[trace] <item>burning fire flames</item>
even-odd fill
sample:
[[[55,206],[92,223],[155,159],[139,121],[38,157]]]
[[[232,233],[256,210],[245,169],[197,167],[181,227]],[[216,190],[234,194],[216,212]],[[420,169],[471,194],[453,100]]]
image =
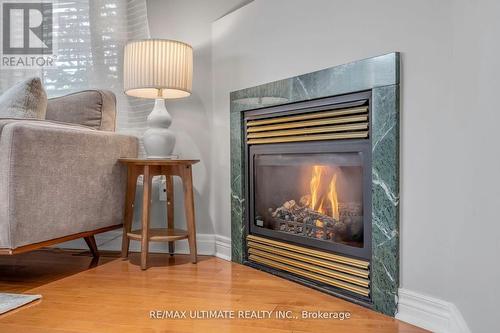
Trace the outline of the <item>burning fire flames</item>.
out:
[[[339,219],[339,206],[336,185],[337,179],[337,175],[335,172],[331,177],[328,188],[327,193],[321,193],[325,191],[325,186],[322,186],[322,178],[328,177],[328,172],[329,168],[326,166],[314,165],[310,182],[310,194],[311,198],[309,207],[314,210],[322,214],[327,215],[327,209],[326,204],[330,206],[331,217],[338,221]],[[323,222],[316,220],[316,226],[322,227]]]
[[[337,175],[336,172],[333,176],[329,185],[328,198],[330,202],[332,211],[332,218],[339,220],[339,206],[337,193],[336,186],[337,179]]]

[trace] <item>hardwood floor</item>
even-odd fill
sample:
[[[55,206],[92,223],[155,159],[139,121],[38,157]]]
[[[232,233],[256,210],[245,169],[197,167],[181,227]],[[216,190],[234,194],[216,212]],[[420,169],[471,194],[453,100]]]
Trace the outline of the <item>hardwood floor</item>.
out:
[[[384,332],[425,332],[423,330],[350,303],[253,269],[216,258],[199,256],[198,265],[191,264],[188,256],[178,255],[173,257],[163,254],[151,254],[148,271],[140,271],[140,253],[130,254],[130,262],[117,258],[117,253],[103,253],[98,262],[92,262],[92,257],[73,251],[41,250],[9,257],[0,257],[0,292],[24,292],[43,295],[43,299],[28,306],[0,316],[0,332],[184,332]],[[188,311],[203,310],[233,310],[274,311],[270,319],[150,319],[150,311],[173,310]],[[294,315],[300,316],[301,311],[347,311],[351,313],[351,319],[274,319],[275,311],[293,311]]]

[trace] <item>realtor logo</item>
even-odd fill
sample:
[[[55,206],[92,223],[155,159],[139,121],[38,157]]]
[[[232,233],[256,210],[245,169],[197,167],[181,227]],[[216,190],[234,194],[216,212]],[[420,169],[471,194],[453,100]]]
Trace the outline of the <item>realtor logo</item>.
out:
[[[52,3],[3,3],[3,54],[52,54],[52,30],[53,24],[52,7]]]
[[[2,51],[1,68],[19,68],[31,69],[41,67],[50,67],[54,65],[55,56],[53,54],[54,47],[53,38],[53,28],[54,24],[53,9],[53,3],[44,1],[28,2],[32,0],[26,0],[22,2],[0,0],[2,4],[1,9],[2,27]]]

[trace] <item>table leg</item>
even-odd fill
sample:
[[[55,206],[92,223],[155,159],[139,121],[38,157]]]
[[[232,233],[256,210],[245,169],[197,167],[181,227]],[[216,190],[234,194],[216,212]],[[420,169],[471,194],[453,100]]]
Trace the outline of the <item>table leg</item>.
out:
[[[193,190],[192,181],[192,173],[191,166],[182,167],[182,172],[181,172],[183,184],[184,193],[184,197],[185,211],[188,233],[188,239],[190,250],[192,264],[197,262],[196,235],[195,217],[194,206]]]
[[[100,256],[94,235],[89,236],[85,237],[84,238],[84,239],[87,245],[88,246],[93,257],[93,258],[97,258]]]
[[[149,248],[149,228],[150,206],[151,189],[152,181],[152,177],[149,166],[144,166],[143,181],[143,194],[142,217],[142,226],[141,249],[141,269],[145,270],[147,267],[147,260]]]
[[[133,216],[135,198],[137,179],[138,175],[135,166],[129,165],[127,173],[127,185],[125,201],[124,224],[123,230],[122,247],[122,258],[128,258],[128,253],[130,240],[126,234],[131,231]]]
[[[166,178],[167,200],[166,202],[167,206],[167,217],[168,221],[167,224],[169,229],[174,229],[174,195],[173,180],[173,176],[167,175],[166,174]],[[173,256],[175,251],[174,241],[170,241],[172,242],[168,242],[168,247],[170,255]]]

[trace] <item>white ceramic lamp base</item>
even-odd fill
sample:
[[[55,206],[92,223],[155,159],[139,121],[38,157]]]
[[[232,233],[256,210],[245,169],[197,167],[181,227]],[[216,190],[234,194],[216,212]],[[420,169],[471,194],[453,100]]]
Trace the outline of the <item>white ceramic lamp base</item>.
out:
[[[172,154],[175,144],[175,136],[173,132],[168,129],[172,122],[172,118],[166,108],[164,99],[156,99],[154,107],[147,119],[148,128],[143,135],[143,141],[147,156],[147,158],[155,159],[168,158],[176,158],[176,156]]]

